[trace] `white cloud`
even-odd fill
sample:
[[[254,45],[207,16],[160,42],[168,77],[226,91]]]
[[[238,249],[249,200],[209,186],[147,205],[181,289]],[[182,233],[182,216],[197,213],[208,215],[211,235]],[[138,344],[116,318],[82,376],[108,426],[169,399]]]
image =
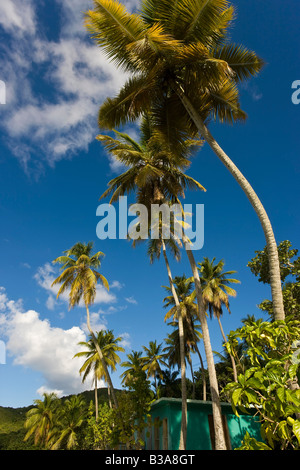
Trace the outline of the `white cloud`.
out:
[[[130,348],[131,346],[130,338],[130,334],[126,332],[124,333],[123,333],[119,335],[122,339],[122,341],[120,343],[121,346],[125,348]]]
[[[109,163],[110,170],[114,173],[120,174],[121,173],[126,169],[126,167],[123,163],[119,161],[112,155],[108,155]]]
[[[48,299],[47,297],[46,305],[49,310],[54,310],[55,306],[55,298],[51,295],[49,295]]]
[[[126,297],[125,300],[129,303],[133,304],[137,304],[138,303],[134,297],[132,296],[128,297]]]
[[[73,357],[83,348],[77,344],[82,341],[86,341],[86,336],[83,330],[79,327],[75,327],[65,330],[61,328],[53,327],[47,319],[42,320],[38,312],[33,310],[23,311],[19,302],[15,302],[8,299],[4,289],[0,290],[0,306],[6,321],[0,322],[0,331],[7,338],[6,345],[6,352],[13,357],[14,364],[29,368],[42,374],[44,382],[38,389],[40,393],[54,391],[62,395],[77,393],[89,387],[91,383],[82,384],[79,370],[82,364],[82,359]]]
[[[16,35],[22,34],[33,34],[35,31],[35,15],[31,1],[28,0],[25,2],[21,0],[5,0],[0,3],[0,25],[7,31],[11,32]]]
[[[93,332],[98,332],[107,328],[107,324],[106,320],[102,318],[100,314],[102,312],[91,312],[90,315],[90,322],[91,328]],[[82,330],[88,335],[90,334],[89,330],[88,330],[86,322],[83,322],[81,325]]]
[[[116,280],[115,280],[110,284],[110,288],[114,288],[118,290],[122,289],[124,286],[125,285]]]
[[[260,92],[259,88],[255,84],[247,82],[243,82],[245,83],[241,83],[241,88],[245,90],[251,97],[253,101],[258,101],[262,99],[263,98],[263,94]]]
[[[19,264],[24,268],[29,269],[31,269],[31,265],[29,263],[25,262]]]
[[[42,24],[35,28],[35,12],[30,1],[25,7],[20,0],[7,0],[0,5],[0,25],[10,34],[9,41],[0,44],[3,51],[2,68],[7,90],[7,103],[4,109],[5,116],[1,123],[7,133],[7,145],[28,173],[40,173],[46,165],[54,166],[59,160],[72,157],[80,151],[86,151],[98,132],[97,117],[99,107],[106,97],[115,94],[127,77],[106,59],[98,47],[90,41],[82,21],[82,12],[92,6],[92,1],[57,0],[62,9],[62,18],[58,40],[48,40]],[[20,40],[13,32],[13,27],[31,33]],[[51,8],[45,3],[43,8]]]

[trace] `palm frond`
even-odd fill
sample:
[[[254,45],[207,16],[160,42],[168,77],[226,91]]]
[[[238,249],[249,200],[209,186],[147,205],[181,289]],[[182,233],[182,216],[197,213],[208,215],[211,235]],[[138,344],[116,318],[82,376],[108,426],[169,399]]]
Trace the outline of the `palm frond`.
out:
[[[157,94],[158,90],[156,80],[153,74],[145,75],[141,74],[129,78],[122,88],[117,96],[113,98],[107,98],[101,106],[98,115],[99,128],[113,129],[122,125],[129,121],[134,121],[144,112],[149,108],[150,98]]]
[[[208,97],[209,106],[212,112],[212,117],[216,120],[218,119],[221,123],[225,122],[231,124],[238,121],[245,121],[247,117],[246,113],[240,108],[239,98],[239,94],[238,89],[235,83],[231,80],[226,80],[216,91],[210,90]]]
[[[229,44],[217,49],[214,53],[214,57],[215,57],[226,62],[231,69],[233,70],[235,79],[238,82],[249,79],[249,78],[258,74],[264,65],[264,62],[255,52],[251,51],[240,45],[233,44]]]
[[[181,43],[173,37],[166,33],[162,25],[158,23],[154,23],[151,27],[148,28],[144,35],[139,41],[133,42],[127,46],[127,48],[130,54],[131,62],[134,63],[139,70],[150,71],[157,63],[162,56],[167,60],[170,55],[176,56],[178,48]]]
[[[109,59],[113,60],[117,66],[122,67],[126,70],[135,70],[134,66],[130,59],[130,55],[127,49],[128,45],[139,40],[144,35],[145,26],[142,20],[138,15],[130,14],[122,4],[116,1],[110,0],[94,0],[94,10],[89,10],[85,15],[85,24],[93,39],[103,48]]]

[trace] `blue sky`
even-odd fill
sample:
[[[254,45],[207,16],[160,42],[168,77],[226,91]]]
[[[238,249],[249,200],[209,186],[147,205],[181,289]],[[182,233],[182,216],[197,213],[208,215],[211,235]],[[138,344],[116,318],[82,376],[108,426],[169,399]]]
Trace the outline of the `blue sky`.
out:
[[[27,406],[47,390],[68,394],[91,388],[89,381],[82,385],[78,371],[81,363],[71,358],[79,349],[77,343],[86,339],[85,310],[79,307],[69,312],[66,299],[56,300],[51,284],[58,271],[50,262],[77,241],[94,241],[95,249],[105,252],[101,270],[109,281],[111,288],[109,294],[100,288],[91,312],[94,329],[109,328],[122,337],[126,355],[131,349],[139,350],[153,340],[163,341],[169,330],[163,319],[165,312],[162,301],[165,293],[163,287],[168,281],[163,261],[150,265],[144,245],[133,250],[129,242],[122,240],[98,240],[96,234],[98,200],[108,181],[118,173],[118,165],[107,156],[95,138],[97,134],[97,111],[106,96],[112,96],[125,80],[124,75],[113,67],[89,39],[82,25],[82,12],[92,5],[89,0],[29,0],[25,3],[20,0],[7,0],[0,5],[0,79],[6,83],[6,105],[0,105],[0,255],[0,338],[6,346],[6,364],[0,364],[0,406]],[[289,239],[299,249],[299,136],[300,106],[292,103],[292,82],[300,79],[299,60],[299,11],[298,0],[283,2],[276,0],[233,1],[237,9],[237,17],[232,33],[232,40],[255,50],[267,63],[260,75],[241,88],[242,107],[248,114],[247,123],[233,126],[211,125],[214,136],[251,183],[264,204],[272,223],[277,241]],[[240,326],[242,318],[250,314],[265,318],[256,306],[260,301],[270,297],[269,287],[259,283],[246,266],[256,250],[262,249],[265,244],[263,233],[254,211],[229,173],[206,145],[193,160],[190,173],[206,187],[207,193],[186,194],[186,202],[205,205],[205,240],[203,249],[194,253],[198,262],[205,256],[225,259],[227,270],[237,270],[236,277],[242,282],[237,287],[238,296],[231,300],[231,315],[224,313],[223,322],[225,333]],[[213,350],[222,351],[222,343],[217,323],[209,321]],[[181,263],[171,262],[173,275],[191,274],[184,252]],[[112,377],[115,386],[120,386],[119,369]],[[129,0],[126,5],[134,9],[135,0]],[[196,355],[193,368],[199,367]],[[136,130],[127,128],[136,137]]]

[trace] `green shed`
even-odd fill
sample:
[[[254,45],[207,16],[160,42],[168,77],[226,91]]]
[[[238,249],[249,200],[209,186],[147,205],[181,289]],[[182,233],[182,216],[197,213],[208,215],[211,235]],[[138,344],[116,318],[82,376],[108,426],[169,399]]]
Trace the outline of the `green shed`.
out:
[[[153,403],[150,411],[152,424],[146,439],[146,450],[178,450],[179,446],[181,419],[181,399],[171,398],[161,398]],[[214,430],[212,412],[212,402],[196,400],[187,400],[187,445],[186,450],[214,450]],[[261,441],[260,424],[255,416],[240,413],[238,418],[233,412],[230,403],[221,403],[221,408],[225,435],[228,450],[234,449],[240,446],[247,430],[250,435]]]

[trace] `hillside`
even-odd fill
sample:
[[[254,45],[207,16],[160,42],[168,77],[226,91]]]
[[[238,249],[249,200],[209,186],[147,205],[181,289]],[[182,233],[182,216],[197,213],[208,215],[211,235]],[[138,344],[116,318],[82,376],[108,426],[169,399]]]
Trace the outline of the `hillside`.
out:
[[[31,406],[19,408],[3,407],[0,406],[0,450],[33,450],[36,448],[31,444],[24,441],[25,433],[24,424],[27,411],[35,405],[31,405]],[[108,396],[106,387],[98,390],[98,398],[99,404],[106,402],[108,402]],[[80,394],[85,400],[87,404],[94,400],[94,390],[86,391]],[[71,395],[60,398],[63,400],[70,398]]]

